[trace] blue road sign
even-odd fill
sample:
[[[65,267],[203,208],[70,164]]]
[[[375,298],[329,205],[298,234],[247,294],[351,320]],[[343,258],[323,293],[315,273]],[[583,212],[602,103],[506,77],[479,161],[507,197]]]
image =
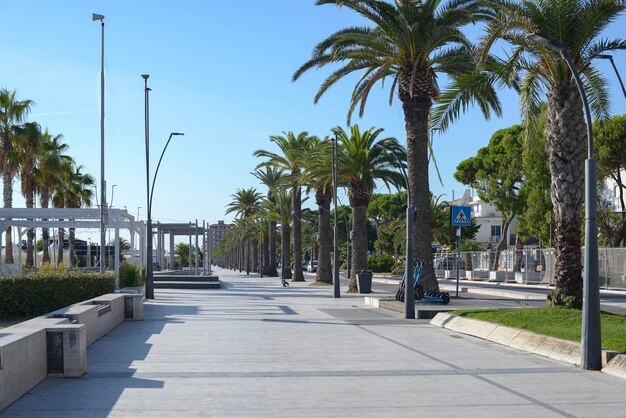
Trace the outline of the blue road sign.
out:
[[[450,226],[471,226],[471,208],[468,206],[451,206],[451,211]]]

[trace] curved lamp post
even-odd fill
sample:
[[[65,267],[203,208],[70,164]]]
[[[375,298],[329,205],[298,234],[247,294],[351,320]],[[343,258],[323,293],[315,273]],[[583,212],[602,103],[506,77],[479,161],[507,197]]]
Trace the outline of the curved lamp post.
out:
[[[153,270],[152,261],[153,257],[152,236],[152,220],[151,216],[152,212],[152,202],[154,191],[155,182],[162,159],[169,144],[173,136],[181,136],[185,133],[171,132],[159,159],[154,175],[150,189],[147,189],[147,247],[146,245],[147,253],[146,286],[146,299],[154,299]],[[146,154],[146,164],[148,167],[149,156],[148,152]],[[148,150],[148,142],[146,142],[147,147],[146,149]],[[149,176],[148,178],[148,184],[149,182]]]
[[[583,104],[587,121],[588,157],[585,163],[585,237],[583,287],[583,310],[581,344],[581,367],[585,369],[598,370],[602,368],[601,353],[600,306],[598,274],[598,253],[596,209],[597,194],[596,185],[596,166],[593,154],[593,144],[592,121],[588,102],[585,90],[579,74],[571,58],[564,45],[555,40],[547,38],[538,33],[527,35],[528,39],[551,50],[559,52],[567,64],[575,79]]]
[[[609,60],[616,74],[620,84],[623,93],[625,98],[626,98],[626,90],[624,86],[623,82],[617,68],[615,64],[612,56],[607,54],[598,54],[593,57],[594,58],[605,59]]]

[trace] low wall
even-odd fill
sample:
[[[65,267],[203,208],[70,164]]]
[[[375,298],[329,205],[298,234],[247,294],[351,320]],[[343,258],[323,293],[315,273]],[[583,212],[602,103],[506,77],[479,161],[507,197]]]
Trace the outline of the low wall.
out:
[[[85,373],[87,365],[87,347],[126,320],[143,320],[143,299],[140,294],[108,294],[67,307],[0,330],[0,412],[47,377],[80,377]]]

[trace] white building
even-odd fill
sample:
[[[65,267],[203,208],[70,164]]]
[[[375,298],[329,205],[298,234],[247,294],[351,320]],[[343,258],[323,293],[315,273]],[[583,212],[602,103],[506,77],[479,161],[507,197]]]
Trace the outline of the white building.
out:
[[[477,242],[485,247],[490,244],[495,247],[502,237],[502,214],[491,205],[482,201],[477,195],[473,195],[471,189],[466,189],[462,197],[451,201],[449,205],[458,206],[470,206],[472,210],[472,216],[479,228],[475,238]],[[518,219],[514,218],[508,230],[508,238],[506,242],[507,247],[513,243],[516,236],[514,232]]]

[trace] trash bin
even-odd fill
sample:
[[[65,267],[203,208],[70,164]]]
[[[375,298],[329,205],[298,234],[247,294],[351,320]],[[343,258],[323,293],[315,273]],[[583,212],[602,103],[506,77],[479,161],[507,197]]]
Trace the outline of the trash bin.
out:
[[[290,280],[292,277],[292,272],[291,268],[287,267],[286,267],[284,268],[283,269],[283,276],[285,280]]]
[[[371,293],[372,277],[372,270],[362,270],[356,274],[357,288],[359,293],[363,294],[364,293]]]

